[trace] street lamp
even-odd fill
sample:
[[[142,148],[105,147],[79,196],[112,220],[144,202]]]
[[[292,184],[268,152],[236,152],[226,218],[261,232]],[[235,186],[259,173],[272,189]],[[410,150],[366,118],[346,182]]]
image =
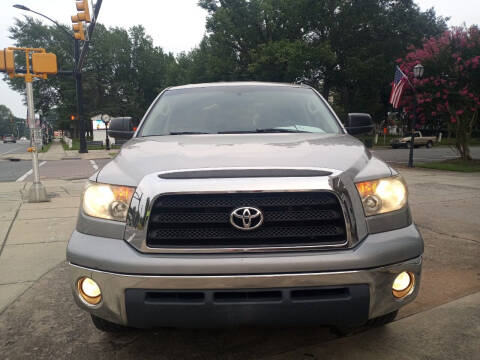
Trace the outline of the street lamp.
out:
[[[41,13],[35,11],[23,5],[19,4],[14,4],[13,7],[21,10],[31,12],[43,17],[54,23],[55,25],[61,29],[72,39],[74,39],[72,34],[67,31],[64,27],[54,20],[47,16]]]
[[[106,150],[110,150],[110,145],[108,133],[108,127],[110,120],[110,116],[106,114],[105,114],[101,116],[102,123],[103,122],[105,125],[105,130],[106,140],[105,144]]]
[[[418,79],[418,78],[422,78],[424,73],[424,66],[420,63],[416,65],[415,66],[413,70],[414,77]]]
[[[79,124],[80,140],[80,146],[79,153],[87,153],[88,151],[86,143],[85,133],[86,131],[85,126],[85,122],[83,114],[83,98],[82,77],[81,70],[77,70],[78,65],[80,57],[80,42],[68,31],[64,27],[54,20],[47,16],[43,14],[33,10],[23,5],[19,4],[15,4],[13,7],[21,10],[31,12],[43,17],[54,23],[57,27],[63,30],[74,42],[74,69],[73,73],[75,80],[76,84],[77,106],[77,112]]]
[[[417,104],[418,106],[417,100],[416,87],[410,84],[413,92],[414,102],[412,123],[411,124],[411,135],[409,157],[408,167],[413,167],[413,151],[414,147],[415,131],[417,120]],[[413,74],[415,79],[419,79],[423,77],[424,71],[424,66],[419,63],[413,69]]]

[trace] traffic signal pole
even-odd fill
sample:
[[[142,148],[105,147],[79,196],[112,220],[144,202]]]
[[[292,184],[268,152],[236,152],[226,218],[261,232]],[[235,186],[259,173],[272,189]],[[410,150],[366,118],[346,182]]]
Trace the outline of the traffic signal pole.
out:
[[[64,31],[68,36],[74,40],[74,64],[73,75],[75,80],[77,101],[77,117],[79,132],[80,148],[78,153],[87,153],[88,151],[86,140],[86,121],[84,113],[83,100],[82,75],[82,67],[89,48],[89,41],[92,36],[103,0],[97,0],[93,9],[93,19],[90,15],[88,0],[77,0],[75,3],[77,10],[77,14],[71,17],[73,25],[73,34],[71,34],[62,26],[54,20],[43,14],[30,9],[23,5],[17,4],[13,7],[26,11],[32,12],[45,18],[53,22],[58,27]],[[85,33],[84,24],[90,23]],[[67,74],[71,72],[61,71],[57,73]],[[80,41],[83,41],[83,47],[80,49]]]
[[[26,78],[26,91],[27,99],[28,117],[28,121],[30,132],[30,137],[33,141],[32,158],[33,182],[29,190],[28,197],[28,201],[36,203],[41,202],[48,202],[49,200],[46,190],[40,180],[38,159],[37,144],[37,137],[39,132],[36,126],[35,115],[33,101],[33,92],[32,79]]]
[[[79,136],[80,144],[79,153],[86,153],[88,152],[85,134],[86,132],[83,104],[83,98],[82,75],[81,71],[75,71],[74,69],[74,74],[76,87],[77,103],[77,111],[79,130]],[[80,44],[78,39],[74,39],[74,45],[75,69],[77,69],[78,62],[80,58]]]
[[[40,181],[37,146],[38,143],[43,141],[41,131],[37,126],[35,119],[35,113],[33,95],[33,83],[34,78],[47,79],[49,74],[57,74],[58,70],[57,65],[57,59],[55,54],[46,52],[44,48],[24,48],[10,47],[0,51],[0,72],[6,72],[10,78],[23,78],[26,85],[26,92],[28,115],[28,124],[30,131],[30,138],[33,143],[28,151],[32,153],[32,161],[33,183],[29,190],[28,197],[28,202],[47,202],[49,199],[45,188]],[[22,51],[25,55],[25,73],[16,72],[14,51]]]

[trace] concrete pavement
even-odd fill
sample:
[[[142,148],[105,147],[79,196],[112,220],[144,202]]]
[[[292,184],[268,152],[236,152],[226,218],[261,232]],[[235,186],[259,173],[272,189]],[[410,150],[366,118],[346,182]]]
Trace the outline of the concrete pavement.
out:
[[[22,203],[22,197],[30,185],[26,183],[3,183],[0,188],[0,313],[17,297],[21,294],[43,275],[57,265],[65,260],[65,249],[69,236],[74,229],[81,191],[85,180],[79,181],[49,181],[44,183],[52,202],[36,204]]]
[[[360,334],[323,343],[321,345],[302,348],[268,358],[270,360],[315,359],[333,359],[337,360],[374,359],[386,360],[391,359],[400,360],[423,359],[448,360],[455,359],[478,359],[480,354],[480,292],[400,320],[381,328],[374,329]]]
[[[375,329],[340,340],[326,328],[303,328],[269,329],[246,328],[225,330],[178,330],[132,331],[119,335],[103,334],[94,328],[88,316],[74,305],[69,284],[69,276],[64,259],[66,243],[75,223],[80,194],[84,181],[45,180],[44,184],[52,199],[51,203],[37,204],[22,203],[21,198],[26,188],[25,183],[1,183],[0,188],[0,352],[5,359],[18,359],[29,357],[37,359],[68,358],[128,359],[134,357],[146,359],[260,359],[348,359],[473,359],[478,354],[480,333],[480,261],[480,226],[477,221],[480,210],[480,175],[415,169],[399,169],[409,184],[410,202],[415,220],[425,239],[424,267],[420,293],[416,300],[401,310],[398,320],[383,329]]]

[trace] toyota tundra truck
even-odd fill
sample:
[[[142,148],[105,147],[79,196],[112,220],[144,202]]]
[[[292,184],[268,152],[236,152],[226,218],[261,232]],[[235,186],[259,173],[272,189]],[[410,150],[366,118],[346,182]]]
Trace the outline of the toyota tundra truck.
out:
[[[343,327],[386,323],[393,320],[399,309],[416,298],[420,286],[423,246],[423,239],[411,219],[406,182],[399,173],[373,155],[352,135],[372,131],[372,120],[368,114],[350,113],[343,124],[316,89],[302,85],[244,82],[188,85],[168,88],[160,93],[136,128],[131,118],[111,119],[109,133],[115,139],[128,139],[117,156],[89,179],[83,192],[76,228],[69,241],[67,252],[73,295],[78,306],[88,312],[97,328],[104,331],[116,331],[127,328],[182,327],[200,328],[250,325],[271,326],[300,325],[321,325]]]

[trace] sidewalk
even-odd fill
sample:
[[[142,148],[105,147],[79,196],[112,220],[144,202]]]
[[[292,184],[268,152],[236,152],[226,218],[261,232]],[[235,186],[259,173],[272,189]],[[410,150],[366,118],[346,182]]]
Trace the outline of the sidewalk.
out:
[[[51,202],[34,204],[28,203],[22,203],[22,194],[28,190],[30,183],[2,183],[0,187],[0,313],[13,301],[49,270],[65,260],[65,254],[66,244],[70,235],[74,228],[81,194],[85,181],[54,181],[43,181],[51,198]]]
[[[87,153],[79,153],[78,150],[64,150],[62,144],[56,139],[55,139],[47,152],[38,154],[39,161],[50,161],[70,159],[82,159],[89,160],[111,158],[113,154],[119,153],[119,149],[105,150],[91,150]],[[17,154],[13,153],[0,156],[0,160],[9,160],[13,159],[18,160],[31,160],[32,156],[29,152]]]
[[[302,348],[276,356],[265,358],[265,360],[318,359],[352,360],[356,359],[383,360],[393,359],[398,360],[427,359],[443,360],[460,359],[478,359],[480,352],[480,292],[432,309],[394,322],[383,328],[374,329],[357,335],[326,342],[316,346]]]

